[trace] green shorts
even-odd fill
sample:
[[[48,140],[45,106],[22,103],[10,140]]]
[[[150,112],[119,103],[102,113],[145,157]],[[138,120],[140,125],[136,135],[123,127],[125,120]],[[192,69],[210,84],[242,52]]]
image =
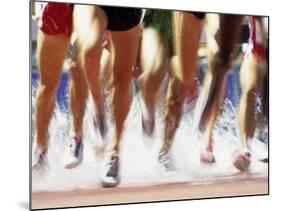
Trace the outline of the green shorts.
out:
[[[167,43],[168,48],[171,53],[173,52],[173,48],[172,23],[172,12],[167,10],[151,9],[147,9],[145,14],[143,22],[144,22],[144,28],[152,28],[157,31],[158,31],[161,37],[162,41]]]

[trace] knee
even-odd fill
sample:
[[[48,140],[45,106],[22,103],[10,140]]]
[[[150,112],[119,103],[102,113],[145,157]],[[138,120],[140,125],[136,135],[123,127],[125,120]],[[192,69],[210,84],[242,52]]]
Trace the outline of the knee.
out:
[[[81,69],[80,65],[75,61],[71,61],[69,71],[70,76],[73,82],[78,82],[83,81],[84,83],[84,74]]]
[[[100,47],[99,49],[98,45],[94,44],[94,45],[89,46],[82,49],[81,52],[81,61],[83,66],[85,67],[85,65],[90,65],[94,67],[92,68],[86,68],[88,69],[86,70],[91,69],[91,71],[94,71],[98,68],[93,68],[98,66],[100,59]],[[85,73],[88,74],[88,72]]]
[[[53,98],[54,98],[59,84],[59,82],[57,83],[53,83],[55,82],[49,83],[41,82],[39,85],[37,93],[37,97],[42,97],[46,100]]]

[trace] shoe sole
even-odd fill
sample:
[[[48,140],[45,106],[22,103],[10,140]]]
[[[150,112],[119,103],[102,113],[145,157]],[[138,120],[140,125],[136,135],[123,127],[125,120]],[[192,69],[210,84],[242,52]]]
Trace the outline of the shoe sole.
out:
[[[102,187],[107,188],[117,187],[120,183],[120,181],[116,181],[118,182],[114,183],[102,182]]]

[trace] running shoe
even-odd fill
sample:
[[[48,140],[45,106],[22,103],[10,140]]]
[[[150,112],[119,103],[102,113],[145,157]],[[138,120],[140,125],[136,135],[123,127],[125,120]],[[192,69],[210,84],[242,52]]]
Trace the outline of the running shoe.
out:
[[[38,170],[46,167],[48,163],[47,156],[47,147],[39,147],[34,141],[32,152],[32,171],[34,170]]]
[[[233,164],[238,170],[243,171],[247,171],[249,168],[251,161],[251,155],[249,151],[246,151],[242,152],[243,153],[237,155],[233,161]]]
[[[161,166],[164,170],[167,173],[171,173],[176,171],[173,159],[172,158],[172,157],[169,152],[163,152],[159,154],[158,159]]]
[[[116,154],[118,153],[113,153],[110,157],[108,162],[107,162],[104,174],[102,177],[102,186],[105,187],[114,187],[118,186],[120,182],[119,169],[119,156]]]
[[[70,169],[75,167],[79,165],[82,161],[83,157],[83,148],[82,135],[74,135],[70,138],[69,142],[65,156],[65,167],[66,169]]]

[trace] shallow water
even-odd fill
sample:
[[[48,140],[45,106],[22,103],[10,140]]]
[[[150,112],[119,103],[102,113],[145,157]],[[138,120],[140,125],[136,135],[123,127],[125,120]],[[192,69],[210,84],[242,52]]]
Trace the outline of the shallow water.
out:
[[[151,139],[143,135],[141,121],[140,108],[137,97],[134,95],[123,133],[121,148],[121,185],[145,185],[153,183],[168,182],[191,182],[210,181],[232,175],[238,172],[232,165],[233,154],[242,147],[241,146],[238,138],[237,111],[237,106],[230,100],[225,100],[224,109],[216,124],[214,131],[214,153],[217,161],[215,165],[208,166],[200,164],[199,157],[200,150],[203,146],[203,141],[200,133],[192,131],[193,112],[185,112],[180,125],[177,131],[172,149],[172,154],[176,164],[177,172],[172,175],[164,175],[157,161],[157,156],[163,136],[163,108],[157,112],[156,119],[156,128],[154,136]],[[104,155],[98,151],[102,146],[102,142],[95,130],[92,117],[94,112],[92,108],[92,102],[88,102],[84,120],[83,130],[84,150],[84,159],[82,164],[76,168],[71,170],[64,169],[63,161],[64,153],[66,148],[70,124],[70,115],[67,107],[62,107],[57,102],[49,130],[49,141],[50,147],[48,152],[49,168],[46,172],[33,172],[32,191],[48,191],[71,190],[79,188],[88,189],[100,187],[100,177],[103,172],[104,160]],[[257,133],[251,142],[253,151],[252,158],[253,161],[250,168],[250,173],[261,175],[267,175],[268,169],[268,165],[258,161],[258,159],[266,157],[268,150],[268,145],[258,140]],[[33,100],[32,98],[32,120],[34,123],[34,96],[36,88],[36,81],[32,85]],[[109,127],[108,140],[111,140],[113,128],[109,121]],[[68,96],[66,92],[64,98],[68,101]]]

